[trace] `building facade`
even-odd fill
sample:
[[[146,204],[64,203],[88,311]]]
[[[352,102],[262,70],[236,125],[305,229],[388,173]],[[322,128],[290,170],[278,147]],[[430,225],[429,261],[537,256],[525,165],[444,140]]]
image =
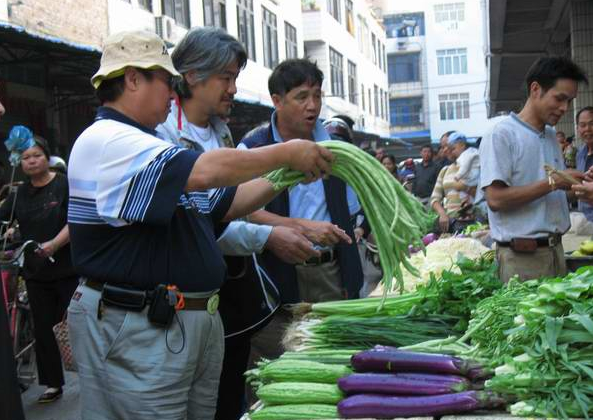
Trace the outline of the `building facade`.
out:
[[[375,0],[373,5],[381,11],[388,38],[388,66],[390,81],[391,136],[411,140],[425,140],[428,136],[434,143],[447,131],[458,130],[470,137],[480,137],[490,124],[487,114],[485,96],[487,80],[487,70],[484,56],[486,36],[482,23],[485,10],[484,2],[477,0],[420,0],[410,3]]]
[[[321,118],[327,118],[337,114],[345,114],[354,119],[356,130],[385,137],[389,136],[389,110],[386,55],[386,35],[384,29],[365,0],[302,0],[302,13],[305,53],[307,57],[316,62],[325,75],[323,87],[325,95]]]

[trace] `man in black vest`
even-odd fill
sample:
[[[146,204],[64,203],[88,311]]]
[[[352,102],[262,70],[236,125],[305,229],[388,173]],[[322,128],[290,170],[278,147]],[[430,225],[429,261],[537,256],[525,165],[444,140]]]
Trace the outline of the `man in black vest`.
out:
[[[268,81],[268,86],[275,109],[270,123],[260,127],[247,134],[239,147],[254,148],[300,138],[315,141],[326,140],[331,138],[318,119],[321,110],[323,74],[315,64],[305,59],[291,59],[281,63],[275,68]],[[348,298],[358,298],[363,281],[363,274],[356,244],[352,241],[338,243],[333,246],[318,246],[322,256],[309,259],[301,264],[292,265],[285,263],[267,251],[262,254],[263,265],[272,273],[272,278],[276,281],[283,303],[331,301]],[[306,226],[306,219],[324,223],[322,229],[306,229],[302,232],[314,243],[323,244],[317,237],[338,226],[354,239],[352,216],[361,209],[354,191],[336,177],[331,176],[327,179],[312,183],[306,189],[298,186],[282,193],[264,209],[249,216],[252,222],[274,226],[295,223]],[[278,311],[273,322],[254,336],[252,356],[276,357],[281,354],[280,339],[291,316],[285,311]]]

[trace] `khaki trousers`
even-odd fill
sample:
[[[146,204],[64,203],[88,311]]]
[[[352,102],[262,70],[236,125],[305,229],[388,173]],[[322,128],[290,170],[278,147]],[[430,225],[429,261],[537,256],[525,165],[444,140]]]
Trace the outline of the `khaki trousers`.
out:
[[[564,252],[562,244],[559,244],[554,247],[545,247],[539,248],[533,253],[519,253],[514,251],[508,247],[497,247],[496,253],[499,269],[499,277],[504,283],[508,282],[510,278],[517,274],[522,281],[547,277],[565,276],[567,272]]]

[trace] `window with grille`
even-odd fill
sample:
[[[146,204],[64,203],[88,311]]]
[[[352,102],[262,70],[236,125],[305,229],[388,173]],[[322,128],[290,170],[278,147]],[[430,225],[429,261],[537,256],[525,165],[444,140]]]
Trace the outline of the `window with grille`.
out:
[[[287,22],[285,22],[285,38],[286,58],[289,59],[298,58],[298,50],[297,35],[296,28]]]
[[[340,0],[327,0],[328,2],[328,10],[329,14],[333,16],[337,21],[341,23],[341,15],[340,11],[341,7],[341,3]]]
[[[451,94],[444,94],[438,95],[440,115],[440,119],[444,121],[448,120],[469,119],[470,115],[469,97],[469,93],[453,93]]]
[[[373,64],[377,64],[377,52],[376,39],[376,35],[373,33],[371,33],[372,54],[372,58]]]
[[[331,47],[329,48],[330,60],[331,88],[332,96],[344,97],[343,70],[343,56]]]
[[[163,0],[162,6],[163,14],[170,17],[174,19],[177,24],[188,28],[190,27],[189,4],[189,0]]]
[[[204,25],[226,29],[226,0],[203,0],[204,20]]]
[[[262,7],[262,26],[263,36],[264,58],[264,65],[272,70],[278,63],[278,51],[277,28],[277,20],[276,15],[264,7]]]
[[[357,85],[357,72],[356,65],[348,59],[348,87],[349,101],[353,104],[358,104],[357,97],[357,91],[356,93]]]
[[[345,4],[346,16],[346,27],[349,33],[353,36],[355,36],[354,21],[353,7],[353,3],[352,0],[346,0]]]
[[[389,83],[396,83],[415,82],[420,81],[420,53],[413,53],[409,54],[388,54],[388,79]]]
[[[463,74],[468,74],[467,55],[467,48],[461,48],[459,49],[436,50],[437,59],[438,73],[440,75]]]
[[[365,92],[364,86],[365,85],[361,84],[361,89],[362,107],[363,111],[367,110],[366,109]]]
[[[256,62],[254,27],[254,23],[253,0],[237,0],[237,14],[238,36],[239,40],[244,46],[247,52],[248,58]]]
[[[391,125],[400,126],[416,126],[422,124],[422,114],[423,112],[422,97],[409,97],[407,98],[397,98],[389,100],[389,113]]]
[[[440,23],[461,22],[465,20],[465,4],[461,2],[456,3],[438,4],[434,6],[435,16],[435,22]]]
[[[379,97],[379,89],[377,85],[374,85],[374,115],[378,117],[380,116],[379,100],[378,95]]]

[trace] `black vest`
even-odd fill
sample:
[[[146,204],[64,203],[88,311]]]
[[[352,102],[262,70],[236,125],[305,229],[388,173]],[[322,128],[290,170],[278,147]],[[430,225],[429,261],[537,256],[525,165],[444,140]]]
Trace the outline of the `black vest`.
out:
[[[360,290],[363,284],[363,273],[356,243],[348,244],[341,242],[334,247],[337,256],[343,288],[346,292],[346,297],[350,299],[358,298]],[[282,261],[269,251],[264,251],[259,259],[270,274],[280,292],[282,303],[295,303],[300,301],[295,267]],[[349,212],[346,191],[346,184],[337,177],[331,176],[323,182],[326,202],[332,223],[336,224],[354,239],[353,226]],[[274,144],[275,142],[270,124],[266,124],[251,131],[243,138],[242,142],[248,149]],[[289,217],[289,197],[288,190],[285,190],[266,206],[265,210],[285,217]]]

